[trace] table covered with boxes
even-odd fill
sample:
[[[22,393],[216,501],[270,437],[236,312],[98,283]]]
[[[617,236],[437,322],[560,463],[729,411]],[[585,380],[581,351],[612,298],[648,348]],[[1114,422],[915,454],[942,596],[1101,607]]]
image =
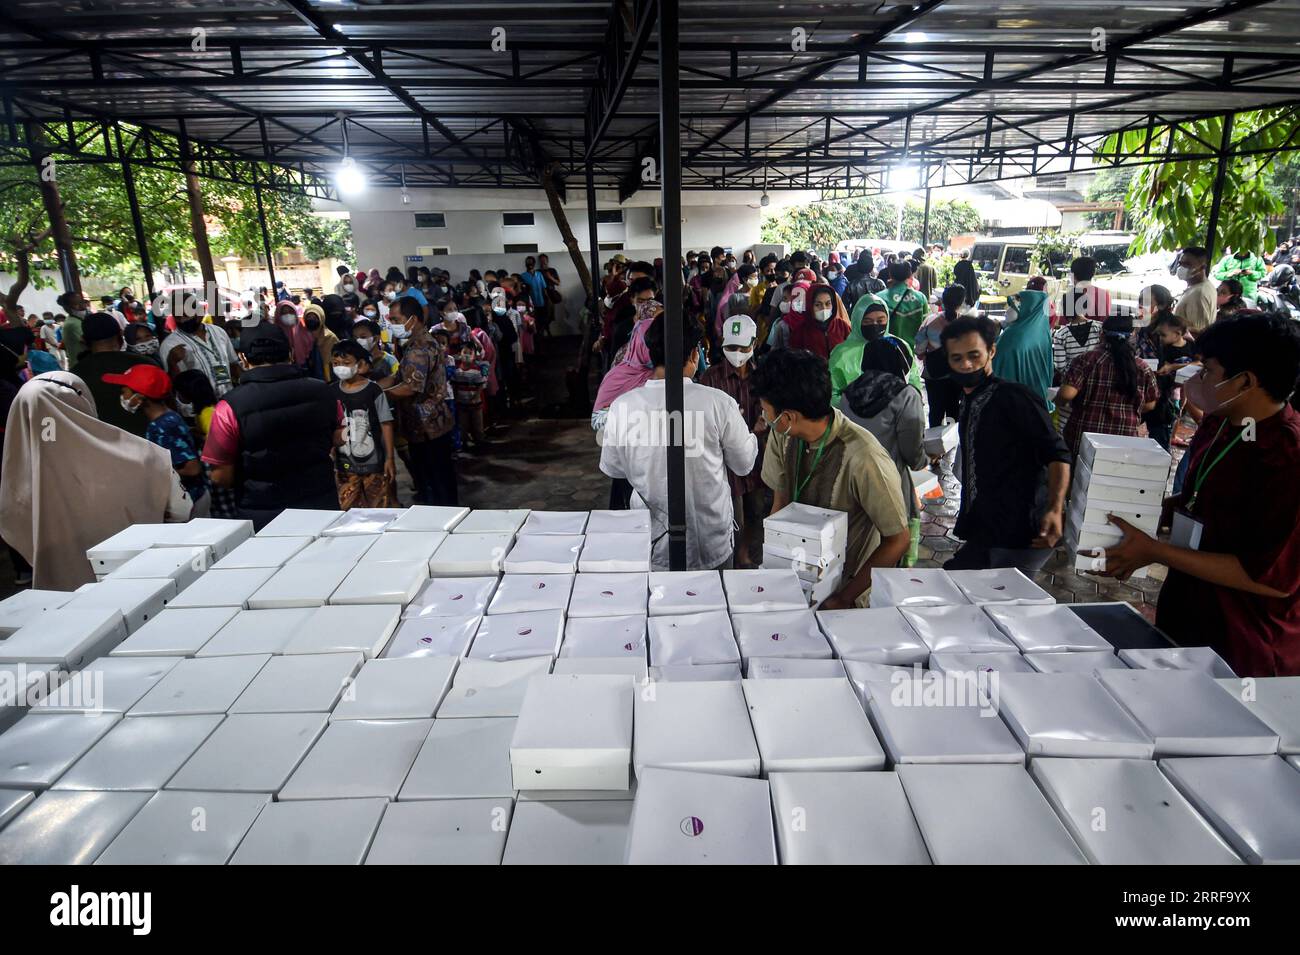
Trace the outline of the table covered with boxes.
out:
[[[98,580],[74,593],[25,591],[0,603],[0,863],[908,863],[1243,863],[1300,862],[1300,678],[1241,680],[1208,648],[1175,648],[1127,603],[1061,605],[1017,571],[874,570],[870,608],[816,611],[845,575],[846,515],[795,504],[768,519],[762,569],[671,573],[652,569],[646,512],[530,512],[421,507],[400,510],[286,511],[256,536],[246,521],[131,526],[86,553]],[[1095,501],[1147,506],[1147,458],[1113,457],[1099,444],[1085,463],[1077,531],[1091,534]]]

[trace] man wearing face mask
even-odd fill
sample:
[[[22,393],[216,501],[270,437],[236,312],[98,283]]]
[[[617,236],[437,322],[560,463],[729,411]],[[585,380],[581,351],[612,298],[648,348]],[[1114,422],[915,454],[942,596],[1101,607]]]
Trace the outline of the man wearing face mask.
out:
[[[1182,249],[1176,274],[1179,279],[1187,283],[1187,287],[1179,297],[1175,309],[1175,314],[1183,320],[1185,326],[1195,333],[1208,328],[1215,320],[1217,312],[1216,288],[1208,276],[1208,251],[1198,246]]]
[[[740,535],[735,551],[734,564],[736,568],[758,567],[754,555],[761,545],[762,522],[765,514],[765,494],[761,474],[761,460],[765,431],[758,399],[749,387],[758,327],[750,316],[740,315],[728,318],[724,323],[722,338],[722,361],[711,365],[700,378],[700,383],[723,391],[735,400],[750,431],[758,436],[758,456],[753,467],[747,475],[727,474],[732,499],[733,511]]]
[[[1069,481],[1070,453],[1057,432],[1040,397],[1021,384],[1002,380],[992,374],[998,328],[990,318],[968,316],[949,323],[941,333],[941,344],[948,358],[950,379],[962,392],[959,425],[958,458],[961,500],[954,533],[966,543],[944,565],[945,569],[1017,568],[1031,576],[1046,563],[1062,534],[1064,498]]]
[[[79,291],[64,292],[57,299],[57,304],[68,314],[61,327],[63,349],[69,366],[75,365],[80,359],[84,347],[82,336],[82,321],[89,314],[87,298]]]
[[[342,296],[356,293],[355,277],[347,266],[343,265],[339,265],[336,269],[339,279],[335,286],[333,291],[335,295]]]
[[[121,329],[113,317],[102,311],[87,316],[82,324],[87,353],[70,370],[87,385],[95,401],[96,415],[100,420],[114,425],[138,437],[144,437],[148,421],[142,416],[123,409],[119,401],[119,386],[102,381],[105,374],[122,375],[135,365],[152,364],[147,358],[124,351]]]
[[[1188,452],[1188,474],[1182,493],[1166,499],[1161,525],[1172,527],[1168,541],[1157,540],[1114,515],[1108,519],[1124,533],[1122,542],[1105,549],[1105,575],[1125,580],[1135,569],[1157,562],[1170,568],[1158,600],[1156,624],[1179,644],[1212,646],[1239,677],[1300,676],[1300,485],[1293,478],[1300,473],[1300,416],[1289,403],[1300,375],[1300,330],[1284,314],[1253,314],[1218,322],[1196,339],[1204,369],[1182,386],[1190,400],[1206,411]]]
[[[173,377],[182,371],[194,369],[202,371],[209,379],[216,395],[220,397],[232,389],[239,379],[239,359],[227,333],[218,325],[204,322],[201,300],[194,296],[185,296],[180,314],[175,316],[177,330],[166,337],[160,347],[159,356],[165,370]]]

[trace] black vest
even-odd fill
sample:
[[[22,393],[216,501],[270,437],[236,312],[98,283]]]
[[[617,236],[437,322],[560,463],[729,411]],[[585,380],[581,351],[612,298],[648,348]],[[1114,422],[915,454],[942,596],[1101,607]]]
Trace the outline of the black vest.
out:
[[[285,508],[338,508],[338,499],[331,454],[334,434],[338,425],[338,403],[329,386],[288,364],[255,367],[242,374],[239,385],[224,397],[239,424],[240,446],[237,480],[237,497],[240,510],[276,513]]]

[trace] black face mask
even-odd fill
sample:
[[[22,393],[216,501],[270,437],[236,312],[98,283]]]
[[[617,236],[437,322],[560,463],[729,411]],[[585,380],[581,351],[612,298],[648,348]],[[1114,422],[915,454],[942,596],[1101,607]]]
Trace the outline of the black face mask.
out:
[[[309,330],[314,331],[320,327],[320,323],[319,319],[313,318],[309,318],[305,320],[305,325]]]
[[[862,333],[867,342],[872,342],[877,340],[883,336],[887,330],[885,325],[875,324],[864,324],[862,327]]]
[[[968,372],[958,372],[950,369],[949,374],[950,378],[960,387],[965,388],[975,388],[987,378],[987,374],[986,369],[982,368]]]
[[[196,318],[187,318],[177,322],[178,327],[183,331],[191,334],[196,331],[202,323],[200,319]]]

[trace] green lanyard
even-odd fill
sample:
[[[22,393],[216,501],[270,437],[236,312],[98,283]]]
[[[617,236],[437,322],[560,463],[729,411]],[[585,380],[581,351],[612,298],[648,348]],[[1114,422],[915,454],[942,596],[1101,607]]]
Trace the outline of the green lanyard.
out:
[[[1193,486],[1193,491],[1187,506],[1189,512],[1195,505],[1201,488],[1209,474],[1235,444],[1240,441],[1245,432],[1245,428],[1236,435],[1210,463],[1198,468],[1197,476]],[[1227,424],[1226,417],[1221,423],[1220,427],[1209,447],[1212,448],[1218,440]]]
[[[798,472],[805,448],[805,444],[802,439],[798,439],[798,461],[796,467],[796,485],[793,500],[797,502],[802,492],[811,479],[822,456],[826,442],[832,429],[829,425],[819,442],[808,473],[802,481],[798,481]]]

